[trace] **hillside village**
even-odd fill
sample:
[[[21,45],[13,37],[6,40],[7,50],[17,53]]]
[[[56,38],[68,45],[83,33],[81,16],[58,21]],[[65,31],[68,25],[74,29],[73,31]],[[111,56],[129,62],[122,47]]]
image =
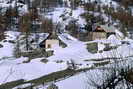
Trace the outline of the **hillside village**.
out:
[[[133,4],[132,0],[0,0],[0,89],[133,89],[133,65],[132,67],[133,59]]]

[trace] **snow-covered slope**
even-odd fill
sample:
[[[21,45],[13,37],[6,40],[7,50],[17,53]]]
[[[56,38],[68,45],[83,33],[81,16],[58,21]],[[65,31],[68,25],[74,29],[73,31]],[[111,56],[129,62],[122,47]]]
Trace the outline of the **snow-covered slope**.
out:
[[[3,12],[5,12],[7,8],[14,8],[18,7],[18,9],[21,16],[22,14],[28,12],[28,8],[26,4],[18,2],[15,0],[10,1],[12,0],[1,0],[0,3],[0,7],[3,8]],[[11,2],[11,3],[8,2],[12,1]]]
[[[46,63],[46,64],[41,62],[40,59],[36,59],[32,61],[29,63],[23,63],[24,60],[27,60],[27,58],[22,57],[16,60],[4,60],[0,62],[0,84],[16,80],[22,79],[27,80],[31,80],[37,78],[38,78],[47,74],[51,74],[50,73],[59,71],[67,68],[66,64],[64,63],[62,63],[58,64],[60,63],[50,62]]]
[[[117,37],[113,35],[108,38],[109,39],[103,40],[97,40],[88,42],[84,42],[80,41],[67,33],[58,34],[60,39],[63,42],[68,46],[64,48],[58,47],[53,47],[54,53],[55,54],[47,58],[43,57],[44,58],[39,58],[33,59],[29,62],[27,63],[23,63],[29,59],[25,57],[15,58],[14,57],[13,53],[15,44],[8,42],[11,41],[15,41],[18,36],[20,36],[20,33],[16,32],[8,31],[9,32],[5,32],[6,36],[6,39],[0,42],[3,46],[0,50],[0,84],[6,83],[7,82],[16,80],[21,79],[29,80],[41,77],[42,76],[55,72],[66,69],[67,67],[67,61],[74,60],[75,63],[81,65],[78,65],[78,68],[89,68],[93,66],[94,66],[94,60],[102,61],[99,59],[108,58],[123,58],[131,56],[133,56],[133,41],[130,39],[126,39],[122,40]],[[78,24],[83,25],[86,23],[84,19],[80,17],[80,13],[81,14],[85,12],[83,8],[82,7],[78,7],[77,9],[72,11],[69,7],[64,7],[60,8],[56,8],[55,11],[47,13],[46,17],[51,18],[56,23],[60,22],[62,24],[63,30],[66,24],[67,25],[70,20],[77,19]],[[74,76],[71,78],[58,82],[57,85],[62,89],[80,89],[84,88],[86,82],[84,83],[85,74],[80,74],[80,75]],[[101,53],[97,52],[93,54],[87,50],[87,44],[92,43],[94,42],[99,43],[103,45],[104,45],[103,47],[100,46],[102,51]],[[109,51],[104,51],[102,50],[103,48],[104,50],[105,44],[109,44],[114,47],[118,47]],[[11,5],[6,2],[9,2],[4,0],[0,2],[1,6],[6,8],[10,6]],[[109,5],[111,0],[101,0],[102,4],[107,4]],[[27,11],[27,5],[23,5],[23,6],[24,7],[20,8],[22,12]],[[43,63],[41,60],[43,59],[47,59],[48,61],[47,63]],[[14,0],[11,4],[12,8],[13,7],[15,6],[15,2]],[[35,36],[31,34],[30,38],[35,38]],[[42,41],[43,37],[38,39],[38,41]],[[74,82],[78,85],[77,86],[73,85],[73,81]],[[57,61],[64,61],[61,63],[57,63]],[[113,2],[113,5],[117,5],[117,3]],[[62,17],[63,18],[67,18],[67,19],[63,21]],[[68,6],[71,3],[67,0],[68,2]],[[125,41],[124,45],[121,41]],[[104,18],[106,18],[106,15],[103,15]],[[18,5],[22,5],[21,3],[19,4],[18,2]],[[97,72],[96,70],[92,73]],[[23,49],[22,44],[21,47]],[[88,62],[84,61],[87,60]]]

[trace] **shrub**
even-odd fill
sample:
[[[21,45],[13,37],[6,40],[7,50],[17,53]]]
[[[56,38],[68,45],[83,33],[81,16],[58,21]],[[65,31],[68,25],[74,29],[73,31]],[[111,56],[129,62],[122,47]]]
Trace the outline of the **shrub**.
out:
[[[88,52],[95,53],[97,53],[98,49],[98,43],[94,42],[95,43],[91,43],[87,44],[87,48]]]

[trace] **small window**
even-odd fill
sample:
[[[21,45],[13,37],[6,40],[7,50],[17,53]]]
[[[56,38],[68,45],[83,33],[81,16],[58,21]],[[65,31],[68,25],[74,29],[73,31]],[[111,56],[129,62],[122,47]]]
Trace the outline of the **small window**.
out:
[[[48,44],[48,48],[51,48],[51,46],[52,45]]]

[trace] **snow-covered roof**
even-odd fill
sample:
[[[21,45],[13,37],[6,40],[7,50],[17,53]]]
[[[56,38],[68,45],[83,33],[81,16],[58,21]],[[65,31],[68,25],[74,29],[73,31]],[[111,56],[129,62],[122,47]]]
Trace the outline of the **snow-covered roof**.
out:
[[[47,38],[49,34],[45,33],[41,33],[40,35],[39,33],[40,37],[38,43],[40,43],[46,39],[47,39]]]
[[[102,28],[107,32],[115,32],[116,28],[115,27],[111,25],[112,26],[105,25],[101,25],[101,29]]]

